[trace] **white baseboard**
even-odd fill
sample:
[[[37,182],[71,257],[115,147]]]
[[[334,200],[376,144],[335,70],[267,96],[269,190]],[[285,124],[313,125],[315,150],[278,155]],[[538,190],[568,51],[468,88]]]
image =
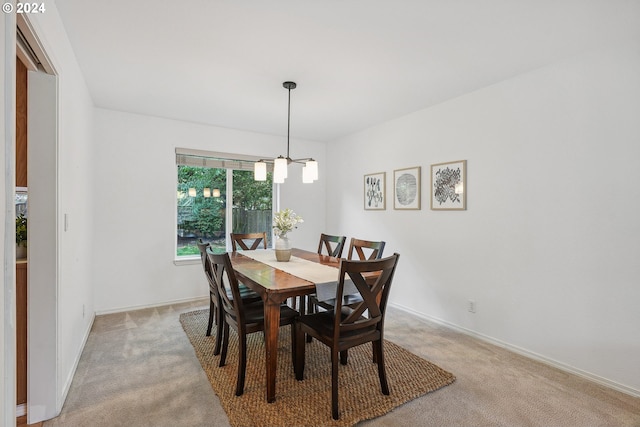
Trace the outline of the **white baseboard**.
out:
[[[506,349],[521,355],[561,370],[581,377],[602,385],[635,397],[640,397],[640,390],[635,389],[574,367],[544,356],[499,340],[494,338],[457,325],[444,320],[421,313],[401,305],[389,303],[390,306],[424,319],[452,329],[465,334]]]
[[[16,417],[20,417],[26,415],[27,411],[26,410],[26,404],[21,404],[16,406]]]
[[[148,304],[133,306],[122,307],[113,309],[97,311],[96,310],[95,315],[100,315],[120,313],[124,312],[144,309],[164,306],[183,303],[194,302],[202,300],[208,305],[208,295],[203,295],[203,296],[188,298],[181,299],[152,304]]]
[[[86,330],[79,350],[76,356],[71,370],[64,383],[64,386],[58,402],[56,413],[59,415],[65,402],[78,366],[81,357],[92,328],[93,324],[95,320],[95,313],[91,319]]]

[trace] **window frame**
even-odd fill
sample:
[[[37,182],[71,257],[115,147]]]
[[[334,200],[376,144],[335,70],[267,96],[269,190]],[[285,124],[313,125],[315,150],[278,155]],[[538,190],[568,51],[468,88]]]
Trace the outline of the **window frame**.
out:
[[[178,174],[178,167],[182,165],[189,166],[226,169],[226,180],[225,235],[225,246],[227,251],[231,250],[230,234],[233,226],[233,170],[249,170],[246,165],[251,165],[262,159],[258,157],[245,155],[180,148],[175,148],[174,186],[177,184]],[[198,255],[177,256],[178,242],[177,237],[178,225],[178,198],[174,196],[174,210],[173,233],[174,238],[173,255],[175,265],[190,265],[202,262]],[[280,203],[280,185],[272,182],[272,214],[278,210]],[[268,172],[272,172],[272,165],[268,165]],[[234,164],[241,167],[234,168]],[[203,164],[195,164],[199,162]],[[174,195],[176,190],[174,187]]]

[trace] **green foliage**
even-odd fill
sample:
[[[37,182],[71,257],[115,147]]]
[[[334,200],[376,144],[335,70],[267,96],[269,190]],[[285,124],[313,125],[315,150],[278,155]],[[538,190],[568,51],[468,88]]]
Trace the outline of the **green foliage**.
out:
[[[19,214],[16,218],[16,244],[20,245],[23,241],[26,246],[27,236],[27,218],[23,214]]]
[[[227,170],[223,169],[187,166],[179,165],[178,170],[178,183],[177,187],[178,203],[178,227],[180,235],[186,237],[190,235],[206,238],[212,238],[224,236],[226,212],[226,190]],[[268,181],[260,182],[254,180],[252,171],[244,171],[234,170],[233,175],[233,194],[234,212],[241,211],[272,210],[272,187],[271,174],[268,174]],[[204,188],[220,190],[220,197],[204,197]],[[196,196],[189,196],[189,189],[195,189]]]
[[[272,210],[272,188],[271,173],[268,174],[266,181],[255,181],[252,171],[234,171],[233,184],[234,191],[233,196],[234,206],[246,210]]]
[[[226,170],[220,169],[184,166],[178,166],[178,226],[184,231],[208,237],[224,229],[224,215],[226,207],[225,191],[226,187]],[[220,190],[220,197],[204,197],[204,188],[208,188],[212,191],[216,188]],[[189,188],[196,189],[196,197],[189,197]]]
[[[198,255],[200,253],[198,247],[194,245],[188,245],[183,247],[179,247],[177,250],[177,256],[179,256]]]

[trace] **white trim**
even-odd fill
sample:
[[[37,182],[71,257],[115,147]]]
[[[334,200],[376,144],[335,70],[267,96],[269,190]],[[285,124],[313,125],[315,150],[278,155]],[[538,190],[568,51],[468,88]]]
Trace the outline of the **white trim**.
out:
[[[0,315],[2,319],[2,330],[0,334],[2,349],[0,356],[0,404],[2,408],[0,412],[0,425],[13,426],[16,422],[16,311],[15,288],[15,239],[11,236],[15,235],[15,166],[16,74],[16,13],[4,13],[2,19],[0,41],[2,45],[3,59],[2,71],[0,71],[2,102],[0,124],[3,143],[3,153],[0,157],[5,165],[3,179],[4,203],[2,207],[4,212],[3,232],[4,240],[1,255],[3,259],[3,282],[0,299]],[[9,4],[15,5],[15,1],[11,0]]]
[[[27,43],[35,55],[37,60],[46,74],[57,75],[55,68],[50,58],[47,54],[37,35],[39,32],[34,27],[34,25],[27,14],[16,14],[17,19],[16,23]]]
[[[174,265],[178,266],[199,264],[202,262],[200,257],[195,255],[191,256],[186,256],[174,259]]]
[[[202,157],[209,158],[224,159],[245,161],[254,162],[260,160],[261,158],[256,156],[231,153],[220,152],[201,150],[184,148],[176,147],[175,150],[176,156],[181,155]]]
[[[421,318],[438,324],[497,346],[558,369],[578,376],[596,383],[621,392],[636,397],[640,397],[640,390],[635,389],[599,376],[571,366],[511,344],[496,339],[491,337],[437,318],[413,310],[399,304],[395,304],[389,303],[390,306],[414,315]]]
[[[26,404],[21,404],[16,406],[16,418],[19,417],[21,417],[27,414],[26,408]]]
[[[208,295],[202,295],[204,296],[173,300],[159,303],[124,307],[96,312],[95,314],[96,316],[100,315],[121,313],[126,312],[144,309],[167,306],[168,305],[178,304],[192,302],[196,302],[202,300],[204,305],[206,304],[208,307]]]
[[[73,366],[69,373],[68,377],[64,383],[63,388],[61,395],[61,402],[65,402],[78,366],[80,360],[84,349],[86,345],[89,336],[92,329],[93,324],[95,320],[95,312],[90,321],[86,330],[80,348],[83,350],[78,352],[74,361]]]

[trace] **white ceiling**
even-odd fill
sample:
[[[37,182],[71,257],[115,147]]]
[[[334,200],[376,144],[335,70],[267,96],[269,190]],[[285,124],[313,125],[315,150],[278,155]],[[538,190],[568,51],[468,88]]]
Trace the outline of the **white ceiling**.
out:
[[[281,82],[293,79],[299,86],[292,92],[291,137],[327,141],[467,93],[586,50],[638,36],[639,0],[200,0],[55,0],[95,104],[99,107],[278,135],[286,135],[287,93]]]

